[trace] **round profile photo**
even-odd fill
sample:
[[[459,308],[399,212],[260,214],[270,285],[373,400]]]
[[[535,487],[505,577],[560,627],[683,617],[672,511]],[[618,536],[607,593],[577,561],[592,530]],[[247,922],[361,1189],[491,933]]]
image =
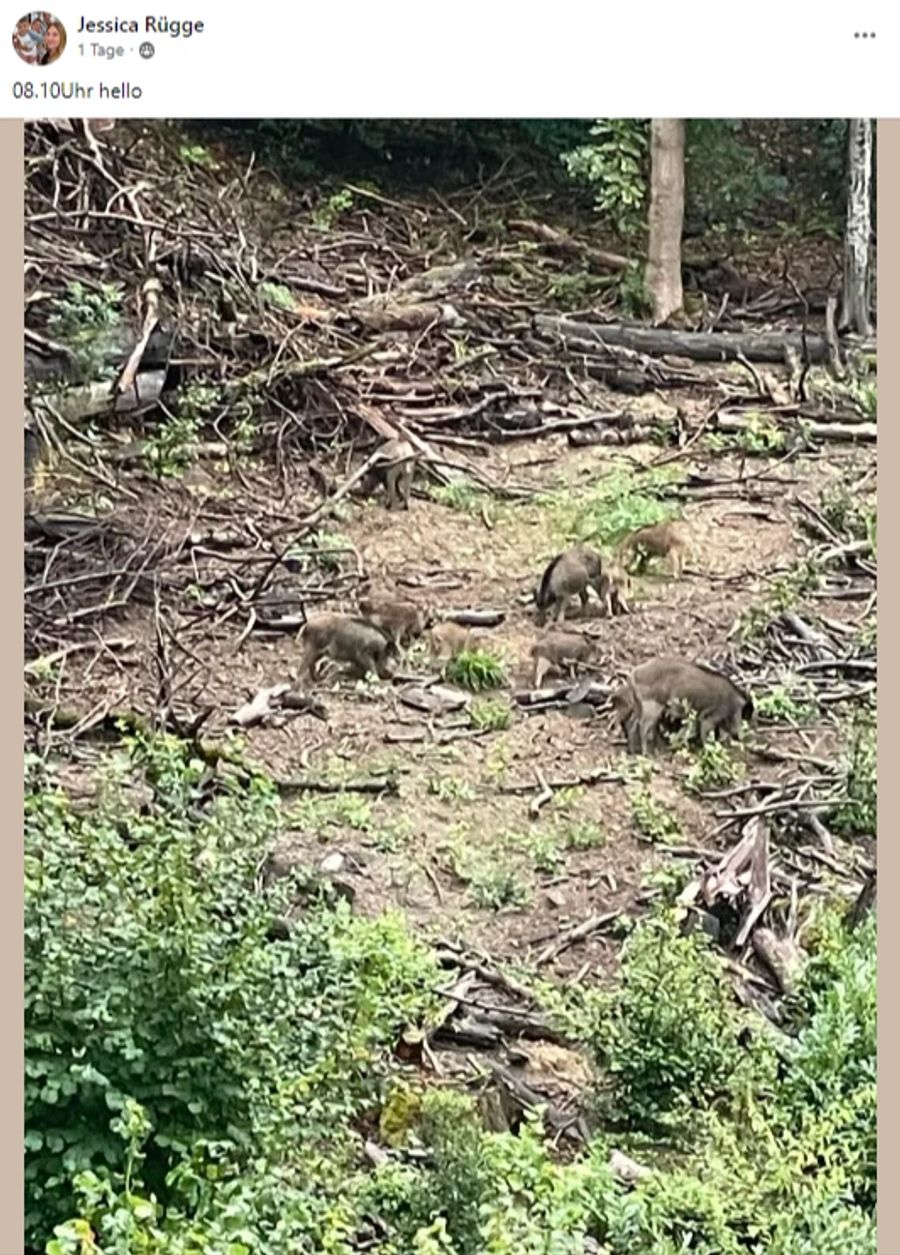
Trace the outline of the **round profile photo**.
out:
[[[13,46],[19,57],[28,65],[43,66],[55,63],[63,53],[66,42],[65,26],[52,14],[45,11],[33,11],[20,18],[13,32]]]

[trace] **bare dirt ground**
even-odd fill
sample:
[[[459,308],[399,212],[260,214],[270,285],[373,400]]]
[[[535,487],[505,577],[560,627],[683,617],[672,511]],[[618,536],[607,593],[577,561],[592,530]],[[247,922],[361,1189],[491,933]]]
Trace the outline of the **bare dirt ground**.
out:
[[[355,896],[355,909],[368,914],[399,907],[426,936],[463,942],[512,967],[533,965],[546,945],[591,915],[609,914],[608,925],[541,965],[545,975],[565,980],[600,975],[614,961],[616,920],[639,912],[658,890],[657,878],[675,865],[687,873],[693,851],[730,844],[738,829],[722,823],[724,801],[697,797],[684,789],[685,761],[668,753],[644,768],[628,756],[606,710],[585,718],[583,708],[529,714],[512,703],[508,728],[479,733],[465,712],[427,719],[398,700],[404,683],[361,683],[333,674],[315,686],[328,720],[300,714],[245,732],[246,757],[281,781],[302,775],[338,785],[374,774],[395,773],[399,790],[380,794],[352,790],[286,795],[286,826],[278,852],[290,861],[316,865],[329,856],[342,855],[341,878]],[[795,495],[815,502],[824,488],[857,481],[875,459],[870,451],[837,445],[820,454],[788,460],[749,458],[743,474],[755,477],[732,495],[688,502],[683,510],[692,550],[681,582],[656,569],[637,581],[631,615],[607,620],[595,605],[573,625],[601,642],[595,678],[608,684],[632,665],[661,653],[734,663],[741,642],[730,634],[743,613],[763,602],[773,578],[800,560],[810,541],[799,525]],[[504,611],[503,625],[478,632],[485,647],[505,660],[508,684],[489,698],[508,700],[512,690],[530,687],[526,658],[536,630],[528,598],[547,559],[562,546],[554,511],[535,503],[482,502],[458,508],[431,500],[420,480],[408,514],[387,512],[380,499],[352,503],[331,527],[356,552],[345,557],[368,572],[374,592],[395,592],[441,611],[481,608]],[[260,688],[296,678],[301,649],[291,636],[245,637],[234,623],[191,641],[190,650],[208,677],[206,698],[215,708],[202,734],[213,741],[227,731],[229,716]],[[496,447],[478,465],[500,483],[509,478],[575,501],[611,471],[660,456],[658,447],[570,449],[563,437]],[[80,675],[82,711],[102,705],[147,712],[154,701],[154,624],[152,607],[131,608],[115,630],[134,647],[93,661]],[[764,722],[756,733],[757,746],[803,757],[834,757],[834,722],[822,720],[800,728]],[[774,780],[797,769],[743,748],[746,781]],[[730,481],[743,465],[737,454],[696,455],[689,468]],[[668,831],[640,832],[639,811],[649,797],[675,817]],[[859,600],[815,601],[816,613],[849,625],[862,613]],[[404,677],[430,673],[420,648],[402,667]],[[545,781],[554,797],[535,814],[530,810]],[[328,609],[352,609],[349,596],[326,604]],[[579,784],[593,773],[613,779]]]
[[[736,756],[746,774],[715,798],[685,788],[689,762],[667,753],[648,765],[628,757],[604,707],[527,710],[513,695],[531,684],[525,665],[536,630],[528,600],[547,560],[586,529],[578,512],[611,474],[641,490],[640,466],[669,457],[685,491],[665,503],[683,512],[692,549],[682,581],[654,568],[639,580],[630,616],[572,621],[600,643],[594,678],[608,685],[630,666],[665,652],[727,666],[763,695],[812,655],[780,636],[759,649],[734,630],[751,610],[772,616],[772,595],[823,539],[804,528],[800,499],[819,506],[823,490],[867,480],[873,504],[875,448],[831,439],[768,457],[731,436],[712,446],[700,430],[714,402],[767,418],[790,445],[805,417],[854,419],[849,400],[786,406],[741,364],[644,360],[638,390],[611,381],[642,356],[587,353],[538,335],[533,314],[623,319],[615,289],[587,263],[608,241],[595,214],[546,198],[539,176],[399,202],[379,194],[329,195],[343,185],[297,186],[216,143],[197,149],[171,128],[121,126],[98,141],[45,125],[29,128],[27,312],[34,387],[48,364],[35,348],[63,334],[49,316],[99,320],[89,378],[133,347],[103,348],[100,313],[69,287],[75,276],[93,292],[99,275],[118,278],[136,309],[134,249],[148,245],[143,221],[107,217],[109,186],[142,188],[144,218],[170,223],[154,243],[189,374],[174,390],[177,423],[151,414],[144,426],[100,417],[97,443],[79,430],[74,456],[57,468],[25,546],[30,731],[89,805],[110,715],[182,720],[212,746],[230,732],[233,714],[264,687],[297,681],[301,649],[291,633],[259,630],[255,582],[274,551],[297,535],[310,556],[303,524],[347,473],[351,442],[374,442],[394,420],[496,485],[522,484],[532,496],[438,494],[420,477],[409,514],[388,513],[379,499],[347,502],[320,526],[333,545],[333,569],[314,556],[278,582],[297,608],[354,610],[362,573],[375,593],[395,591],[440,611],[502,610],[503,625],[480,633],[484,647],[504,660],[506,686],[471,705],[509,704],[509,726],[479,731],[467,710],[428,718],[401,700],[407,677],[434,673],[414,649],[395,683],[359,684],[336,675],[315,686],[325,719],[294,711],[242,732],[245,757],[281,782],[301,777],[322,787],[286,792],[282,854],[301,863],[337,865],[361,913],[399,907],[425,936],[456,939],[507,965],[534,965],[548,944],[598,914],[607,921],[538,966],[563,980],[602,974],[616,957],[616,922],[639,913],[666,877],[690,875],[699,851],[735,841],[743,789],[799,775],[810,760],[836,761],[843,752],[836,716],[854,705],[839,667],[827,700],[800,719],[766,719]],[[694,243],[694,268],[717,257],[762,283],[763,309],[738,291],[727,311],[719,289],[690,291],[695,325],[777,333],[800,328],[798,283],[829,292],[840,267],[833,239],[813,230],[790,239],[761,232],[754,244]],[[823,624],[842,655],[874,604],[874,566],[863,572],[851,560],[827,568],[827,588],[787,598],[815,632]],[[564,435],[508,441],[511,413],[526,402],[551,423],[638,416],[655,444],[573,446]],[[182,478],[153,480],[187,426],[203,447],[199,462]],[[374,319],[368,300],[397,295],[428,277],[397,323]],[[47,226],[61,191],[107,224],[102,235],[70,215]],[[463,316],[462,330],[435,320],[428,301],[449,299]],[[243,414],[264,464],[240,460]],[[373,775],[397,779],[382,792],[346,787]],[[170,216],[172,171],[191,211]],[[834,870],[806,857],[804,886]],[[545,236],[532,217],[567,235],[563,253]],[[676,451],[674,414],[692,446]],[[47,733],[47,714],[64,711],[70,719]]]

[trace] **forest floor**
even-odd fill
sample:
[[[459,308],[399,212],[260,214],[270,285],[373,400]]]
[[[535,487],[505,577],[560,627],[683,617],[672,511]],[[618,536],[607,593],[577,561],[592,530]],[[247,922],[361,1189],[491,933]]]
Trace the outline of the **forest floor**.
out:
[[[257,563],[287,541],[320,499],[303,449],[284,455],[284,432],[350,412],[402,413],[408,423],[428,389],[467,412],[424,411],[417,430],[478,472],[474,484],[437,488],[420,474],[409,512],[388,512],[380,498],[345,501],[298,545],[299,570],[279,576],[279,591],[308,609],[352,610],[364,575],[375,593],[395,592],[438,611],[501,610],[502,624],[475,634],[505,664],[505,684],[452,713],[424,716],[402,700],[411,681],[434,674],[420,645],[394,682],[360,683],[334,676],[315,685],[326,717],[287,712],[241,732],[246,758],[282,783],[303,776],[321,787],[286,792],[280,853],[290,862],[336,867],[363,914],[396,906],[426,935],[477,948],[498,963],[567,980],[602,975],[615,962],[617,925],[640,913],[670,883],[734,843],[747,810],[740,799],[785,795],[812,762],[837,764],[847,745],[844,715],[859,694],[840,667],[817,669],[823,657],[849,657],[874,625],[874,577],[850,553],[818,562],[830,539],[820,519],[875,506],[875,445],[842,440],[806,441],[768,405],[767,431],[782,434],[769,454],[752,437],[699,432],[712,400],[757,394],[742,365],[688,366],[693,383],[623,397],[604,386],[581,353],[540,348],[525,318],[573,287],[579,300],[608,302],[601,280],[548,245],[506,239],[501,187],[406,203],[368,195],[324,225],[274,183],[256,191],[195,155],[181,178],[197,210],[170,227],[183,234],[164,254],[182,269],[200,359],[211,359],[209,292],[188,285],[191,248],[246,296],[246,242],[255,250],[252,271],[299,284],[303,304],[286,311],[283,285],[220,354],[220,375],[237,374],[253,352],[269,371],[261,431],[269,456],[225,457],[206,446],[180,479],[129,469],[127,450],[85,475],[77,461],[44,485],[43,511],[83,509],[116,517],[115,552],[94,564],[128,567],[164,519],[177,522],[166,568],[106,595],[106,611],[72,600],[95,576],[57,572],[72,544],[38,544],[27,560],[30,674],[32,702],[79,717],[78,737],[59,729],[41,744],[60,756],[63,779],[89,804],[105,746],[88,737],[125,711],[149,718],[164,705],[202,719],[205,744],[231,733],[233,714],[262,688],[297,681],[301,649],[294,635],[247,623],[249,546]],[[518,703],[513,694],[529,688],[528,653],[537,632],[529,599],[547,561],[575,538],[590,538],[609,557],[608,534],[658,518],[662,509],[684,517],[691,552],[681,581],[654,567],[637,579],[631,614],[605,619],[594,604],[575,626],[600,643],[592,676],[608,685],[637,663],[665,652],[729,667],[769,710],[731,761],[732,782],[717,789],[697,785],[696,762],[669,751],[650,763],[627,756],[607,708],[562,700],[550,711]],[[474,329],[455,341],[443,328],[393,332],[354,323],[351,299],[465,254],[469,248],[486,264],[485,293],[455,298]],[[550,418],[624,409],[662,437],[660,443],[576,445],[563,433],[496,441],[478,425],[470,399],[489,387],[550,402]],[[814,891],[828,877],[847,897],[858,891],[860,846],[823,852],[802,823],[803,807],[773,811],[778,851]],[[122,181],[158,178],[178,157],[142,154],[153,133],[130,144],[104,138],[104,160]],[[790,272],[805,286],[826,289],[836,273],[833,240],[791,241]],[[355,336],[372,361],[341,364],[286,401],[298,360],[352,350]],[[758,237],[732,264],[754,274],[763,298],[784,267],[782,253]],[[317,446],[318,483],[339,484],[348,467],[323,439]],[[94,264],[80,235],[56,264],[56,283]],[[46,167],[37,162],[31,185],[34,241],[40,240]],[[801,615],[819,643],[771,626],[785,610]],[[120,271],[130,257],[121,223],[110,223],[108,246]],[[552,956],[540,952],[598,914],[605,921]],[[690,447],[666,446],[665,425],[678,421]],[[515,191],[507,213],[539,212]],[[244,223],[238,236],[213,217],[218,212]],[[216,531],[239,532],[236,556]],[[372,791],[371,778],[388,776],[397,785]],[[573,216],[555,226],[577,233]]]
[[[735,840],[738,818],[721,798],[699,797],[684,786],[691,762],[669,752],[648,765],[629,757],[608,711],[583,706],[531,712],[510,700],[513,691],[531,688],[529,650],[538,633],[529,599],[546,561],[565,544],[568,528],[607,476],[634,489],[634,466],[660,456],[656,446],[630,446],[627,458],[599,447],[569,449],[562,437],[492,449],[479,466],[496,480],[532,485],[538,499],[514,504],[477,493],[445,505],[417,491],[408,513],[387,511],[380,497],[348,506],[331,539],[339,561],[369,573],[372,591],[416,601],[439,613],[470,609],[502,610],[501,626],[474,630],[479,644],[504,662],[507,682],[495,692],[470,698],[470,706],[509,711],[509,727],[478,730],[466,711],[427,717],[400,702],[409,680],[434,674],[421,647],[412,650],[395,682],[359,682],[331,673],[314,687],[328,719],[289,715],[243,732],[247,759],[280,781],[312,776],[335,791],[287,801],[280,856],[310,866],[336,854],[343,856],[342,876],[364,914],[396,906],[426,934],[477,947],[495,960],[528,967],[548,942],[594,914],[609,915],[606,927],[563,951],[553,962],[560,979],[607,965],[616,951],[607,930],[636,913],[658,892],[658,873],[674,863],[690,867],[704,850],[720,852]],[[733,665],[742,640],[733,630],[768,601],[774,581],[791,577],[809,547],[795,498],[818,502],[860,480],[874,463],[868,449],[834,448],[790,461],[723,454],[690,457],[690,470],[733,485],[711,500],[689,501],[682,512],[692,548],[682,580],[672,578],[663,565],[636,579],[630,614],[607,619],[595,601],[570,624],[600,643],[591,676],[611,684],[631,666],[663,653]],[[297,679],[301,649],[293,635],[244,637],[237,622],[191,638],[190,651],[207,676],[204,701],[215,708],[203,731],[207,741],[228,733],[230,716],[260,689]],[[157,697],[156,642],[153,607],[137,605],[118,621],[115,634],[132,642],[126,650],[107,651],[83,667],[73,655],[67,681],[83,713],[99,708],[150,713]],[[789,780],[805,759],[833,759],[838,744],[834,719],[826,714],[807,722],[762,720],[753,741],[735,754],[746,784]],[[865,602],[824,596],[814,603],[818,616],[856,631]],[[395,776],[399,790],[370,793],[341,785],[384,775]],[[316,607],[353,611],[353,598],[338,596]],[[546,782],[553,797],[534,814],[530,808]],[[788,689],[798,681],[789,664],[776,679]],[[797,757],[773,763],[770,750]],[[83,779],[86,762],[79,758],[74,774]]]

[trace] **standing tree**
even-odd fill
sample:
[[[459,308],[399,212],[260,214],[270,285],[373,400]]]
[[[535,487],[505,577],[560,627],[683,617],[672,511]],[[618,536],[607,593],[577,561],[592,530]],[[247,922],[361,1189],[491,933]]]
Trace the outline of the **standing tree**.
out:
[[[843,291],[839,325],[842,330],[852,330],[863,336],[871,335],[870,304],[870,254],[872,187],[872,145],[873,131],[871,119],[851,119],[849,124],[847,212],[844,241]]]
[[[651,187],[649,217],[649,241],[645,283],[646,290],[652,304],[655,323],[662,323],[682,308],[681,247],[684,206],[684,180],[685,124],[683,119],[651,119]]]

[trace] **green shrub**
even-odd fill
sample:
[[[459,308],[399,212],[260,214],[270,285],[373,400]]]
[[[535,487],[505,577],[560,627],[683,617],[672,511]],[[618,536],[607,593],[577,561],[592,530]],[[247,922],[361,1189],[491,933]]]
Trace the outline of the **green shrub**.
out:
[[[34,776],[26,795],[26,1222],[34,1241],[71,1209],[73,1181],[84,1172],[122,1171],[123,1141],[111,1124],[133,1099],[146,1113],[150,1131],[144,1140],[143,1180],[163,1203],[170,1199],[169,1174],[201,1144],[228,1145],[232,1157],[335,1138],[335,1127],[378,1082],[378,1057],[401,1025],[429,1007],[438,969],[391,915],[369,923],[314,903],[286,943],[271,944],[265,937],[288,886],[268,901],[256,891],[257,871],[278,826],[277,795],[262,779],[209,796],[210,773],[184,746],[167,738],[133,747],[155,795],[143,814],[128,803],[114,779],[96,809],[79,814],[64,795]]]
[[[505,683],[505,672],[502,662],[488,651],[480,649],[463,650],[449,661],[445,669],[446,679],[476,693],[500,687]]]
[[[668,913],[661,913],[636,928],[623,948],[621,980],[607,1016],[597,1025],[593,1044],[609,1080],[612,1107],[635,1125],[683,1117],[687,1107],[702,1105],[718,1091],[727,1090],[741,1057],[737,1042],[739,1023],[735,1007],[703,934],[683,935]]]
[[[229,786],[181,744],[166,738],[133,744],[131,757],[107,773],[92,809],[78,812],[39,761],[26,763],[26,1209],[31,1243],[51,1255],[264,1255],[274,1251],[351,1255],[365,1245],[389,1255],[581,1255],[590,1236],[605,1255],[833,1255],[875,1255],[876,987],[875,914],[848,934],[834,908],[817,911],[804,933],[810,953],[776,1042],[738,1008],[705,936],[684,935],[668,911],[637,924],[625,943],[619,977],[610,987],[571,986],[543,999],[549,1011],[590,1044],[604,1073],[603,1108],[620,1125],[616,1144],[650,1166],[652,1175],[626,1190],[612,1177],[607,1138],[598,1136],[576,1156],[560,1156],[532,1112],[515,1134],[487,1132],[470,1097],[439,1089],[414,1090],[406,1129],[391,1157],[374,1170],[362,1161],[360,1133],[386,1087],[388,1054],[399,1028],[430,1013],[433,989],[447,980],[392,916],[368,922],[311,902],[284,943],[265,940],[282,896],[260,894],[255,874],[280,820],[275,794],[265,781]],[[135,765],[152,791],[142,806],[125,791]]]
[[[877,827],[877,741],[875,721],[867,711],[857,716],[850,728],[844,769],[845,797],[834,810],[831,821],[837,831],[850,835],[874,835]]]

